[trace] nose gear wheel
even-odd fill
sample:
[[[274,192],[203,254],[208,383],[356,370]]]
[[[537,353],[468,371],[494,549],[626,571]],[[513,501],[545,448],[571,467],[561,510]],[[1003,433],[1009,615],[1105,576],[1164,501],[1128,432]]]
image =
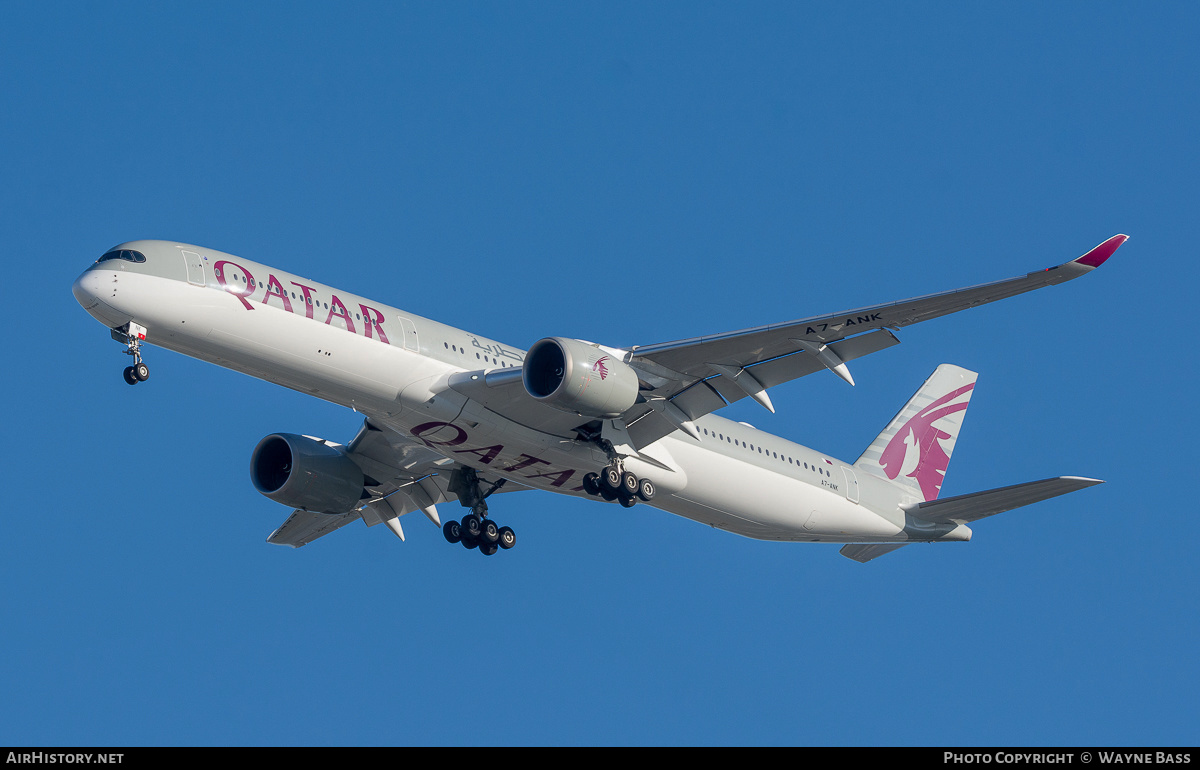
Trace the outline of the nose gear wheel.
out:
[[[118,341],[123,342],[127,345],[126,354],[134,357],[134,364],[124,369],[123,376],[126,382],[132,386],[145,381],[149,378],[149,367],[142,361],[140,349],[141,341],[145,338],[146,328],[131,322],[112,330],[112,337]]]

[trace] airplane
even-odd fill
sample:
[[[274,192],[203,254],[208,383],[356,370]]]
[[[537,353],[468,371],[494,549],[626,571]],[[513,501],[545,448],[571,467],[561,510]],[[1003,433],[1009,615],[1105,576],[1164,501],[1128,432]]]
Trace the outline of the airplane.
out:
[[[978,375],[949,363],[939,366],[856,460],[849,463],[713,413],[747,397],[774,413],[769,388],[826,369],[853,386],[847,363],[898,344],[899,328],[1076,278],[1102,265],[1128,237],[1117,234],[1073,261],[1006,280],[838,313],[677,341],[620,348],[564,337],[543,337],[526,351],[253,261],[199,246],[160,240],[131,240],[107,251],[72,284],[75,298],[133,357],[123,377],[132,386],[149,380],[142,344],[162,347],[352,408],[365,417],[355,437],[346,446],[312,436],[276,432],[263,438],[251,453],[250,478],[259,493],[294,510],[266,541],[298,548],[359,519],[369,528],[382,523],[404,541],[400,517],[417,510],[442,529],[445,539],[490,556],[516,545],[515,532],[489,515],[492,494],[535,489],[632,506],[641,503],[724,531],[760,540],[840,543],[843,556],[864,563],[914,542],[967,542],[976,520],[1098,484],[1097,478],[1061,476],[946,498],[938,496]],[[437,506],[456,502],[468,511],[460,519],[443,517]]]

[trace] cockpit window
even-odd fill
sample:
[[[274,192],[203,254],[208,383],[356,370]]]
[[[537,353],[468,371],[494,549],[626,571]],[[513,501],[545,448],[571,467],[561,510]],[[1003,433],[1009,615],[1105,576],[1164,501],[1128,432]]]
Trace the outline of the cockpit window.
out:
[[[141,252],[130,250],[113,250],[106,253],[96,261],[98,263],[116,259],[119,259],[135,263],[142,263],[146,262],[146,258]]]

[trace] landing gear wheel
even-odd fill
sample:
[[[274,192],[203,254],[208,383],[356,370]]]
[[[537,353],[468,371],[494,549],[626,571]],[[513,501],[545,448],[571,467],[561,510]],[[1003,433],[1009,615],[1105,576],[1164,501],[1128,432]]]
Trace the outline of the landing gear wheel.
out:
[[[136,376],[134,372],[134,367],[131,366],[124,369],[123,375],[126,382],[131,385],[136,385],[140,380]]]
[[[656,488],[653,482],[647,479],[641,479],[637,491],[637,496],[643,501],[648,502],[655,496]]]
[[[635,496],[631,496],[621,495],[619,499],[622,506],[628,508],[633,508],[637,503],[639,499]]]
[[[132,368],[132,376],[139,381],[143,382],[147,380],[149,376],[149,370],[147,365],[142,362],[137,362]]]
[[[443,533],[447,541],[453,544],[458,543],[462,540],[461,526],[458,521],[448,520],[443,527]]]
[[[460,543],[468,550],[478,547],[480,544],[477,539],[468,537],[464,533],[461,538]]]
[[[621,491],[624,496],[633,496],[637,494],[639,487],[639,480],[633,473],[626,471],[621,476]]]
[[[488,545],[493,545],[498,542],[500,536],[498,528],[495,523],[489,519],[482,521],[480,538],[483,544]]]
[[[615,492],[621,488],[622,480],[622,473],[617,467],[610,465],[605,468],[601,476],[601,483],[602,489],[606,489]]]
[[[592,496],[599,495],[601,490],[600,478],[599,474],[593,473],[587,473],[582,480],[582,485],[586,493]]]
[[[464,540],[468,538],[475,540],[480,538],[482,530],[482,520],[477,514],[471,513],[462,518],[461,524],[462,536]]]
[[[493,543],[491,544],[482,544],[479,546],[480,552],[486,556],[490,556],[495,554],[498,550],[498,546]]]
[[[515,532],[509,527],[506,526],[499,529],[499,538],[498,543],[499,547],[508,550],[515,546]]]

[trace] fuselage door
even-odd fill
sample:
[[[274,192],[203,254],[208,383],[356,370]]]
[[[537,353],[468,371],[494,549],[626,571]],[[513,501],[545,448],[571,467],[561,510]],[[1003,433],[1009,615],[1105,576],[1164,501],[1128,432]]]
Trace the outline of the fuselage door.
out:
[[[181,253],[185,262],[187,272],[187,276],[189,283],[199,286],[205,285],[205,275],[203,259],[198,253],[184,250]]]
[[[416,326],[410,319],[403,317],[399,317],[404,336],[404,347],[409,350],[416,352],[420,351],[418,336]]]
[[[859,487],[855,473],[850,468],[842,466],[845,477],[846,487],[846,496],[849,502],[859,503]]]

